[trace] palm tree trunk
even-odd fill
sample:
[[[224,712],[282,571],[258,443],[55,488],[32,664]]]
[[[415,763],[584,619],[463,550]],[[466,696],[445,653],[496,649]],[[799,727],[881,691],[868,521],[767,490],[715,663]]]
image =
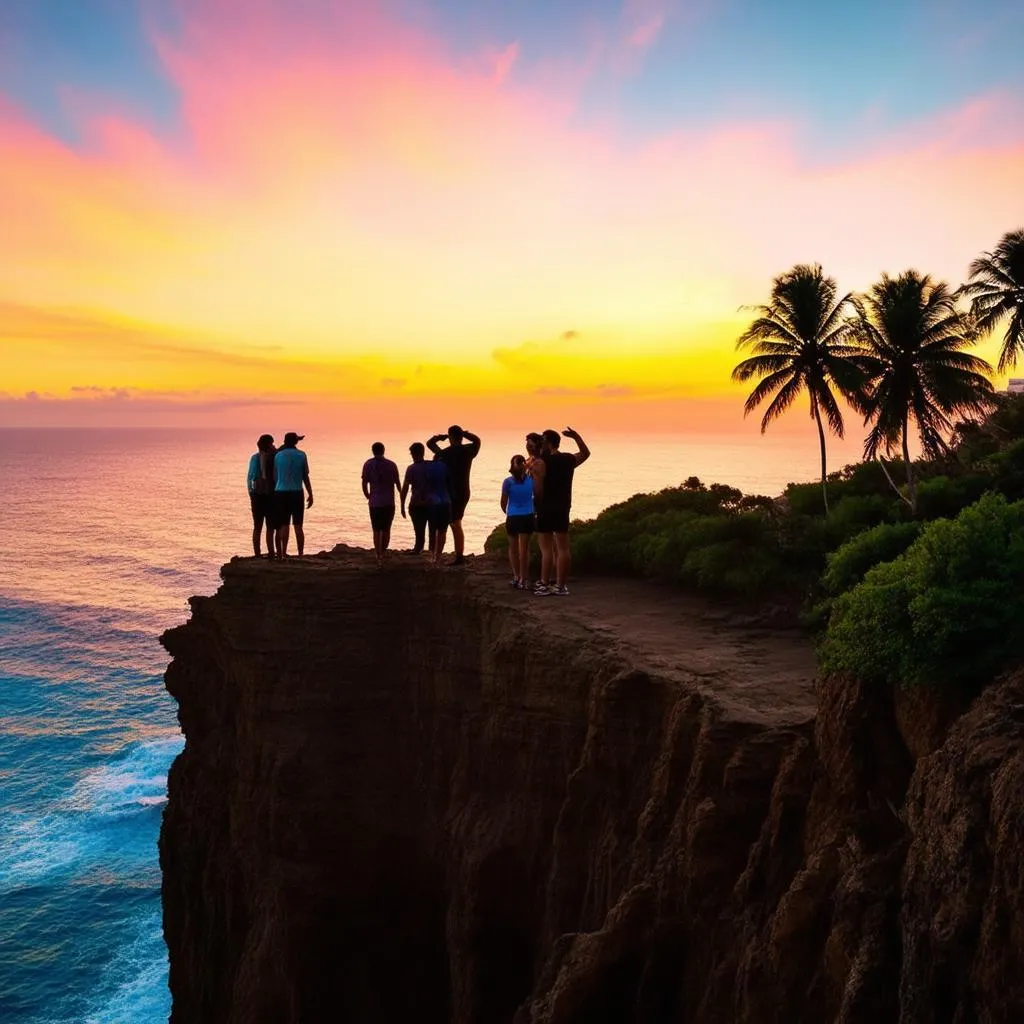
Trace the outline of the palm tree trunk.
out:
[[[916,483],[913,468],[913,464],[910,458],[908,437],[909,429],[909,417],[906,413],[903,418],[902,441],[903,455],[907,477],[908,495],[908,502],[912,513],[916,514],[917,508],[917,502]]]
[[[821,479],[824,509],[826,517],[829,513],[828,497],[827,492],[826,448],[825,435],[820,415],[818,404],[812,393],[812,414],[815,420],[819,436],[821,460]]]

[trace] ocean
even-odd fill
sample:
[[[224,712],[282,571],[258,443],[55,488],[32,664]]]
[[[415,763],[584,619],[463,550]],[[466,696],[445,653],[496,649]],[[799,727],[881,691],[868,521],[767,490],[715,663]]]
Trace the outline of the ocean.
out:
[[[172,431],[0,430],[0,474],[7,497],[0,543],[0,1021],[9,1024],[154,1024],[169,1013],[166,953],[162,938],[157,842],[169,765],[183,744],[162,677],[167,658],[157,640],[162,631],[185,620],[189,595],[215,591],[222,562],[251,552],[251,523],[243,479],[256,436]],[[788,480],[813,479],[817,472],[817,440],[810,426],[806,436],[729,441],[673,436],[606,437],[586,431],[594,456],[576,475],[573,516],[587,518],[635,493],[677,484],[690,475],[733,484],[750,493],[779,494]],[[358,473],[374,438],[309,436],[302,445],[309,454],[316,503],[305,519],[308,554],[341,542],[370,546],[370,531]],[[523,451],[520,435],[487,435],[472,474],[473,497],[465,521],[468,551],[480,551],[491,528],[502,520],[497,497],[512,454]],[[404,468],[411,436],[384,440],[390,456]],[[393,531],[393,547],[410,547],[412,526],[398,518]],[[848,445],[845,462],[857,455]]]

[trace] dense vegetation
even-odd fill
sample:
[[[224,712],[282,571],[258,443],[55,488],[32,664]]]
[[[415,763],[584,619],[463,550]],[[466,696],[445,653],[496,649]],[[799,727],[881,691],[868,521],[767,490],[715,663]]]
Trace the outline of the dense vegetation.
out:
[[[744,495],[734,488],[691,478],[680,485],[613,505],[592,521],[572,524],[575,569],[638,575],[742,601],[789,605],[819,637],[822,667],[884,684],[978,687],[1024,651],[1024,396],[994,394],[986,363],[965,351],[982,333],[1006,324],[999,369],[1009,368],[1024,351],[1024,231],[1010,233],[970,266],[971,281],[956,292],[913,271],[882,279],[867,295],[838,297],[835,285],[818,267],[798,266],[775,280],[770,303],[762,307],[738,345],[753,352],[733,373],[738,380],[761,379],[745,404],[747,413],[770,398],[762,430],[806,392],[821,447],[822,481],[789,485],[779,498]],[[824,428],[841,435],[845,426],[836,396],[866,418],[865,462],[827,474]],[[910,429],[916,430],[924,456],[910,459]],[[488,551],[505,550],[501,528],[487,540]]]

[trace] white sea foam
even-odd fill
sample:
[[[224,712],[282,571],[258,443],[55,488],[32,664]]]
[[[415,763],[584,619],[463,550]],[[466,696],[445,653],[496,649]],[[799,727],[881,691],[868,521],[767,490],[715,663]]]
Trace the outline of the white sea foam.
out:
[[[86,772],[75,784],[68,795],[54,804],[42,816],[9,812],[0,826],[0,890],[38,884],[55,876],[86,871],[97,866],[109,867],[112,862],[123,863],[132,854],[109,828],[112,823],[132,815],[148,813],[165,802],[168,766],[183,745],[182,736],[172,735],[134,743],[119,757],[105,765]]]

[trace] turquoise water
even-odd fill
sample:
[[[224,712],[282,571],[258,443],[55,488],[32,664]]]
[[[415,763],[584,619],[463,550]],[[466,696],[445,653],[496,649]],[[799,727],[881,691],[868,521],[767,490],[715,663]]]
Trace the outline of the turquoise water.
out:
[[[149,1024],[166,1019],[169,1010],[156,847],[169,765],[182,746],[173,702],[162,686],[166,657],[157,640],[161,631],[185,620],[189,595],[216,590],[219,566],[232,555],[250,553],[250,527],[243,479],[255,436],[184,437],[180,432],[0,431],[0,475],[6,486],[4,531],[0,532],[0,1020],[5,1024]],[[736,484],[748,491],[776,494],[789,479],[814,478],[816,442],[809,434],[807,445],[730,443],[699,438],[588,438],[595,454],[576,476],[574,513],[584,518],[639,491],[658,489],[693,474]],[[307,515],[307,548],[311,553],[342,542],[369,545],[370,531],[358,479],[371,439],[308,437],[304,445],[309,453],[317,504]],[[476,552],[501,516],[497,501],[510,454],[522,450],[519,436],[487,436],[473,475],[473,498],[466,516],[467,549]],[[389,454],[403,466],[410,437],[384,438]],[[411,527],[399,519],[392,536],[397,547],[411,544]]]

